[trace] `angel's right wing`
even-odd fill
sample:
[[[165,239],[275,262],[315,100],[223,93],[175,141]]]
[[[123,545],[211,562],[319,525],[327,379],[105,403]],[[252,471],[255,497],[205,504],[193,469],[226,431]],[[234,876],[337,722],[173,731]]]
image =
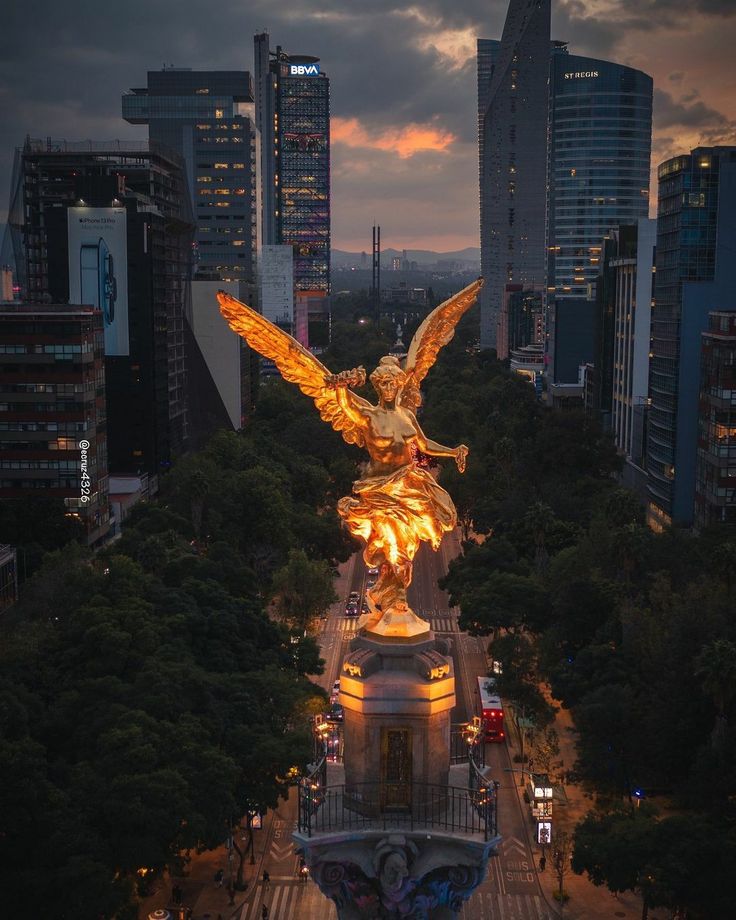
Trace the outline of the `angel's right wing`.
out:
[[[233,331],[246,340],[249,346],[274,363],[285,380],[297,384],[302,392],[313,399],[322,419],[330,423],[333,428],[340,432],[345,441],[362,447],[365,443],[363,430],[351,420],[339,404],[335,388],[327,385],[327,378],[332,376],[329,370],[307,349],[291,336],[249,307],[225,292],[218,291],[217,295],[221,312]],[[365,400],[350,391],[350,399],[358,408],[369,405]]]
[[[479,278],[434,309],[419,326],[411,342],[404,365],[407,375],[407,381],[401,403],[415,409],[421,404],[420,385],[426,375],[435,362],[439,351],[453,338],[456,326],[464,313],[474,305],[484,280]]]

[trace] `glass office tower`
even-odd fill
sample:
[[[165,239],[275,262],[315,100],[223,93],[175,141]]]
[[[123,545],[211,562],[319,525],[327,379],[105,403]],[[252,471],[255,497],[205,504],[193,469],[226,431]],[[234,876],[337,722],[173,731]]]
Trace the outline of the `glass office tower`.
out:
[[[185,161],[188,184],[196,226],[195,270],[199,277],[252,283],[257,240],[256,171],[256,141],[253,92],[250,74],[243,71],[195,71],[188,69],[166,68],[161,71],[148,72],[148,86],[134,89],[122,97],[122,116],[128,123],[149,125],[149,139],[178,152]]]
[[[329,338],[330,244],[330,144],[329,125],[330,109],[329,80],[320,67],[318,57],[285,53],[280,47],[271,52],[268,33],[255,35],[256,116],[261,142],[262,239],[264,245],[290,245],[293,250],[296,330],[301,340],[308,336],[308,344],[317,347],[327,345]]]
[[[550,55],[550,0],[510,0],[499,49],[479,49],[479,89],[488,94],[479,98],[479,105],[484,102],[480,199],[481,265],[485,283],[480,295],[481,313],[481,347],[496,347],[499,318],[506,285],[512,283],[527,286],[544,283],[545,272],[544,227],[549,59]],[[481,84],[480,73],[492,65],[493,69],[490,85]]]
[[[602,242],[611,227],[633,223],[648,216],[652,114],[652,78],[640,71],[614,63],[563,53],[552,55],[550,71],[547,227],[548,270],[547,281],[549,296],[592,299],[600,263]]]
[[[663,161],[658,170],[659,189],[656,260],[656,295],[652,309],[649,395],[650,403],[647,450],[648,496],[647,521],[655,531],[671,523],[691,525],[694,511],[701,362],[701,338],[708,328],[710,313],[736,311],[736,280],[735,237],[733,215],[736,210],[736,147],[698,147],[689,154]]]

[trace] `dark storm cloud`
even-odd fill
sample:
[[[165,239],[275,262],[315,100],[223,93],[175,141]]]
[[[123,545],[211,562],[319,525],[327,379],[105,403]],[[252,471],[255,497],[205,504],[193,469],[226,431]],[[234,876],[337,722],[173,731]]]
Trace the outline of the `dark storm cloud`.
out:
[[[622,10],[629,10],[639,15],[647,16],[648,14],[665,15],[666,17],[687,15],[696,12],[725,17],[736,16],[736,3],[732,0],[619,0]]]
[[[713,130],[725,129],[733,125],[724,114],[708,106],[699,99],[697,92],[692,92],[683,97],[678,101],[665,91],[660,89],[655,89],[654,96],[654,122],[658,129],[669,128],[676,126]]]
[[[12,152],[25,136],[107,140],[145,137],[145,128],[127,125],[120,117],[120,95],[130,87],[146,85],[146,71],[159,69],[165,63],[197,69],[251,69],[253,33],[264,30],[287,50],[318,54],[330,79],[337,140],[333,149],[335,238],[356,238],[366,220],[376,216],[403,232],[440,232],[432,223],[430,203],[443,188],[444,226],[467,238],[477,235],[477,195],[475,39],[500,37],[509,0],[373,0],[370,4],[356,0],[220,0],[215,5],[185,0],[128,0],[127,5],[105,6],[97,0],[17,0],[6,5],[0,37],[0,221],[7,204]],[[675,65],[688,71],[667,84],[675,93],[658,95],[657,124],[675,137],[685,129],[726,131],[731,122],[713,104],[713,89],[724,84],[716,63],[709,99],[687,98],[691,68],[707,55],[701,33],[705,27],[723,37],[726,18],[736,12],[736,0],[553,0],[553,36],[570,42],[571,52],[629,63],[653,73],[661,85]],[[434,132],[438,141],[427,150],[418,143],[414,153],[393,154],[387,148],[392,138],[419,139]],[[677,30],[699,35],[687,62],[669,51],[668,42]],[[361,144],[347,143],[353,119]],[[693,82],[704,89],[708,76],[699,73]]]

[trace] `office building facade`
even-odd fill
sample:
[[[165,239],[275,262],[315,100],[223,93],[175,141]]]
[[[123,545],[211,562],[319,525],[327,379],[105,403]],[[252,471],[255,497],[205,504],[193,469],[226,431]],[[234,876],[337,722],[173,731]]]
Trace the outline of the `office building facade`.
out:
[[[269,34],[264,33],[254,36],[256,120],[261,140],[262,244],[292,246],[296,312],[304,315],[295,317],[296,331],[303,343],[319,349],[329,342],[330,250],[330,84],[316,57],[284,53],[280,47],[271,52]]]
[[[547,140],[547,90],[550,54],[550,0],[510,0],[499,50],[488,48],[478,62],[479,72],[492,66],[492,76],[482,101],[486,103],[481,120],[483,126],[480,200],[481,268],[485,283],[480,295],[481,313],[481,347],[496,347],[499,319],[505,286],[509,284],[544,284],[546,267],[544,234]]]
[[[195,71],[188,69],[166,68],[161,71],[148,71],[146,88],[134,88],[122,98],[122,116],[131,124],[148,125],[149,140],[177,152],[184,159],[187,185],[196,226],[194,271],[201,277],[226,281],[253,283],[257,242],[256,135],[253,91],[250,73],[243,71]]]
[[[636,224],[618,228],[610,233],[613,250],[610,265],[613,276],[613,323],[610,345],[604,349],[611,354],[610,397],[607,392],[604,399],[606,409],[610,411],[611,428],[617,448],[627,458],[627,462],[641,469],[643,465],[644,435],[648,398],[651,307],[653,292],[656,221],[642,217]],[[609,375],[603,373],[604,361],[596,361],[605,382],[609,380]]]
[[[600,264],[602,241],[612,227],[633,223],[648,216],[649,197],[653,83],[651,77],[637,70],[610,62],[564,53],[552,55],[550,69],[547,228],[547,284],[550,297],[592,299]]]
[[[702,336],[701,361],[701,376],[695,496],[695,527],[699,530],[718,524],[736,525],[736,312],[713,312],[709,314],[709,328]]]
[[[544,289],[542,285],[526,289],[523,285],[506,284],[499,318],[497,344],[497,357],[502,360],[508,358],[511,351],[531,345],[539,345],[544,343],[544,322],[545,310]]]
[[[157,145],[75,143],[28,140],[20,154],[20,192],[12,197],[22,205],[9,214],[18,246],[15,263],[24,265],[24,300],[33,303],[93,303],[103,311],[109,465],[112,472],[156,474],[168,468],[173,457],[187,449],[189,432],[185,331],[194,228],[181,158]]]
[[[736,147],[701,147],[663,162],[658,169],[659,188],[656,261],[656,295],[652,309],[648,435],[647,440],[648,522],[655,531],[671,524],[692,525],[694,508],[700,386],[701,336],[707,330],[709,313],[736,311],[736,260],[733,255],[734,227],[733,215],[736,211]]]
[[[63,499],[68,512],[82,520],[89,545],[99,545],[105,540],[110,526],[109,515],[103,312],[90,306],[58,304],[39,305],[16,303],[0,306],[0,500],[42,497]]]

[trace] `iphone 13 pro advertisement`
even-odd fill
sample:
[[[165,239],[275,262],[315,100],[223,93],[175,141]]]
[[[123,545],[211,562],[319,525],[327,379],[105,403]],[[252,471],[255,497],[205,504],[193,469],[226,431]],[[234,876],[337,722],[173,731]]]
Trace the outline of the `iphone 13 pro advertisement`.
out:
[[[124,208],[73,207],[68,209],[69,279],[69,302],[76,304],[92,304],[103,312],[105,356],[129,356],[126,212]]]

